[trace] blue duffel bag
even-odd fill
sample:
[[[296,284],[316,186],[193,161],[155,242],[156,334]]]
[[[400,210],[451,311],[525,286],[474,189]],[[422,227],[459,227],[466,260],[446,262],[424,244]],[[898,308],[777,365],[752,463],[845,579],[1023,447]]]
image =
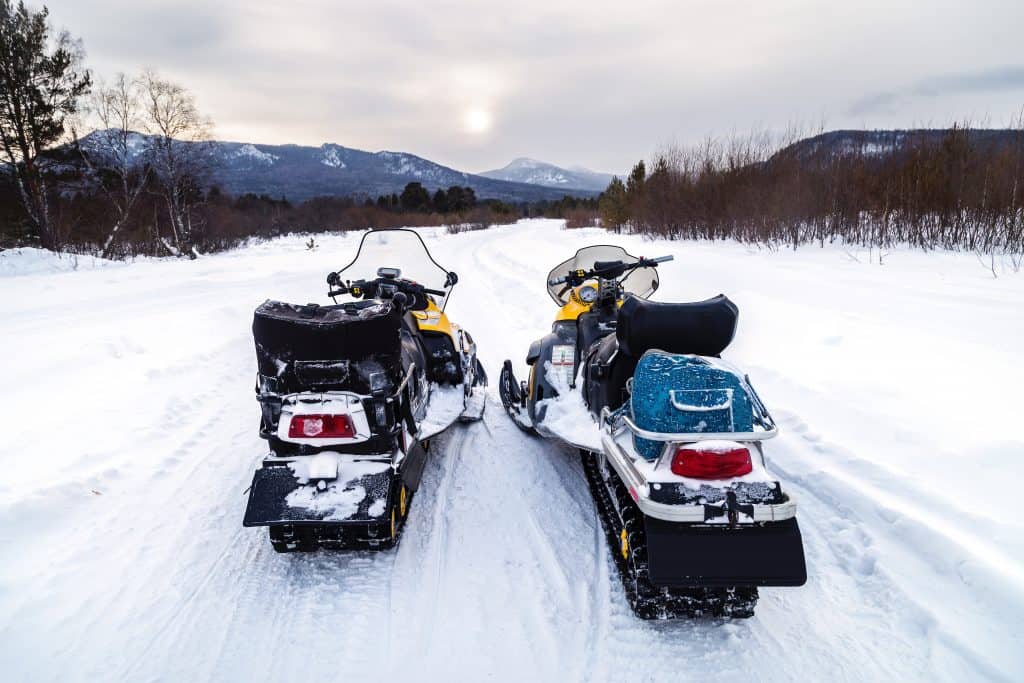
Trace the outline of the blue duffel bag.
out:
[[[753,406],[743,378],[716,359],[692,355],[671,354],[658,350],[648,350],[640,359],[633,376],[630,406],[633,421],[644,430],[662,433],[692,433],[753,432]],[[665,443],[634,436],[634,447],[641,456],[649,460],[657,459]]]

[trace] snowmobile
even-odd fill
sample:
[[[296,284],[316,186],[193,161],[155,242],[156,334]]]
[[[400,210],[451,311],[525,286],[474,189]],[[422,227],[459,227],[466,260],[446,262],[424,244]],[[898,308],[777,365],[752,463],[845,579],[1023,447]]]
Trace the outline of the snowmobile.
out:
[[[260,436],[269,442],[269,451],[252,479],[243,526],[268,526],[270,543],[278,553],[321,549],[384,549],[396,544],[423,472],[430,439],[457,421],[476,421],[483,416],[487,378],[476,356],[476,345],[469,333],[450,321],[444,310],[458,277],[437,263],[415,230],[371,230],[362,237],[355,257],[347,266],[326,276],[332,305],[297,305],[268,300],[256,309],[252,326],[258,362],[256,393],[261,409]]]
[[[739,309],[724,294],[697,303],[658,303],[647,300],[659,286],[658,266],[673,257],[636,258],[617,246],[589,246],[554,268],[547,277],[547,291],[559,309],[551,332],[531,345],[527,354],[528,380],[517,382],[511,361],[504,361],[498,390],[508,415],[524,430],[576,446],[629,602],[637,617],[649,619],[708,616],[743,618],[753,616],[760,586],[803,586],[807,569],[794,501],[766,469],[762,443],[778,434],[777,426],[746,376],[719,357],[734,338]]]

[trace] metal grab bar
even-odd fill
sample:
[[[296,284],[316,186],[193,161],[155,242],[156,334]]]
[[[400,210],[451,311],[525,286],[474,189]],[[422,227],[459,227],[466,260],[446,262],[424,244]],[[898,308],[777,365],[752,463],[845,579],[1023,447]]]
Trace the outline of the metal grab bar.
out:
[[[692,442],[710,440],[752,441],[761,441],[773,438],[778,435],[778,429],[770,415],[764,414],[769,427],[763,431],[755,432],[710,432],[688,433],[669,433],[655,432],[643,429],[636,425],[631,418],[624,413],[613,416],[612,412],[606,406],[601,413],[602,421],[607,422],[616,435],[624,429],[628,429],[635,435],[648,440],[662,442]],[[613,420],[620,421],[617,426]]]
[[[626,415],[619,416],[624,424],[632,433],[642,438],[654,441],[669,442],[689,442],[709,440],[756,441],[761,441],[773,438],[778,435],[778,429],[773,424],[768,430],[757,432],[715,432],[681,433],[666,433],[654,432],[640,428]]]

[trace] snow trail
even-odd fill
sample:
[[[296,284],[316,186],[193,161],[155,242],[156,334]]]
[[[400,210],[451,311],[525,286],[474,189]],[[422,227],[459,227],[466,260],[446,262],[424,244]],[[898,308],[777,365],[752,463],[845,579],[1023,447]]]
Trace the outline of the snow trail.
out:
[[[755,619],[641,623],[629,613],[574,451],[523,434],[503,415],[493,391],[483,422],[456,426],[436,438],[399,547],[383,553],[276,555],[261,530],[240,527],[246,488],[265,447],[256,434],[255,361],[249,331],[252,310],[265,298],[323,302],[323,275],[346,261],[359,236],[324,236],[313,253],[295,236],[187,263],[155,260],[111,267],[86,262],[76,271],[31,252],[22,271],[15,256],[5,258],[0,278],[0,357],[7,359],[0,408],[7,427],[0,449],[0,667],[7,680],[380,680],[388,673],[457,680],[777,680],[838,678],[845,680],[1019,680],[1024,673],[1020,612],[1024,606],[1024,528],[1009,481],[1024,474],[1024,450],[1010,388],[1024,383],[1018,340],[1024,336],[1024,277],[991,278],[968,256],[894,251],[881,267],[852,262],[838,249],[764,253],[733,244],[655,242],[593,230],[564,231],[556,221],[525,221],[518,225],[456,235],[423,231],[436,258],[461,276],[448,311],[474,335],[492,382],[506,356],[522,374],[527,344],[548,329],[555,312],[542,283],[550,267],[588,243],[619,243],[633,254],[677,256],[662,269],[661,300],[697,300],[725,291],[741,308],[740,329],[727,358],[745,368],[781,423],[782,435],[766,447],[769,463],[797,495],[810,581],[801,589],[764,589]]]

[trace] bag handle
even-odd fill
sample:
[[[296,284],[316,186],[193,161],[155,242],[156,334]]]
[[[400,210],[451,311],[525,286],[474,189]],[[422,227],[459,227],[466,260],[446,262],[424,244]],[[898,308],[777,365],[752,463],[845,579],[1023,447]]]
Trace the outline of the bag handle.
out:
[[[683,390],[687,392],[725,391],[726,395],[726,401],[720,404],[711,406],[700,406],[683,403],[677,398],[676,394],[681,392],[674,390],[669,390],[669,397],[671,405],[676,409],[683,412],[692,412],[697,413],[712,412],[726,410],[732,411],[732,407],[734,392],[732,388],[708,389]]]

